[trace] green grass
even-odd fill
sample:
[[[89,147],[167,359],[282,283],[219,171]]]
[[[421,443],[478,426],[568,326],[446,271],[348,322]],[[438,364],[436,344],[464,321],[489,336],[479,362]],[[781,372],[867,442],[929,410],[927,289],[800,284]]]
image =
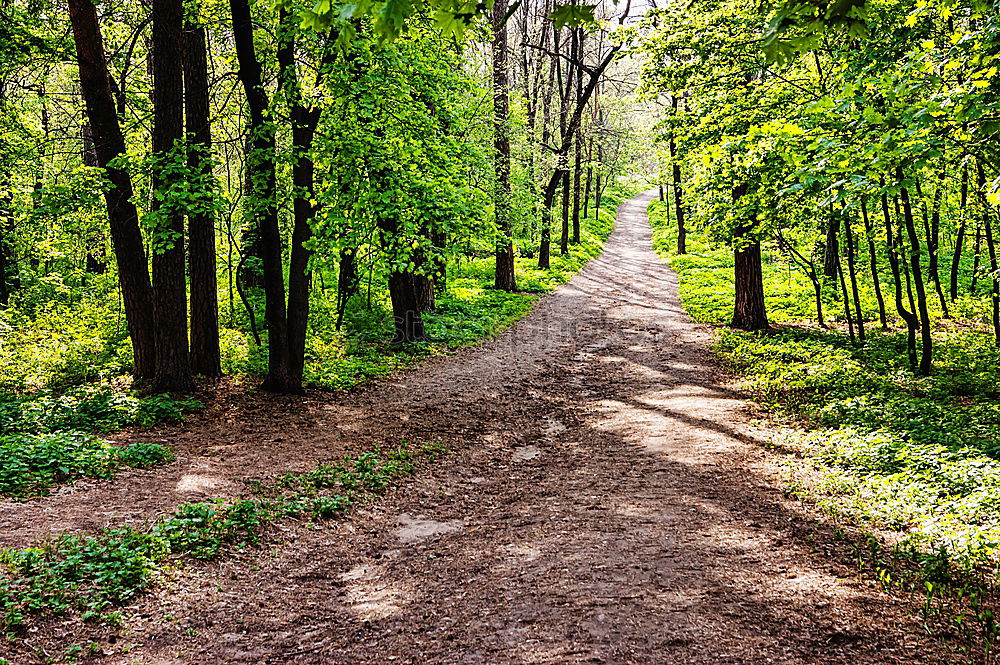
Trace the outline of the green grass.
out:
[[[321,465],[306,473],[284,475],[271,482],[250,481],[248,495],[235,499],[182,504],[170,516],[160,519],[146,529],[120,528],[105,530],[96,535],[62,535],[33,547],[0,550],[0,627],[10,640],[26,633],[34,619],[75,614],[84,621],[101,620],[112,623],[120,621],[116,610],[153,585],[167,567],[183,559],[211,560],[221,555],[227,549],[256,544],[264,537],[267,527],[283,519],[320,520],[336,517],[358,503],[379,494],[411,474],[422,461],[432,461],[445,452],[439,443],[404,445],[388,452],[373,451],[334,465]]]

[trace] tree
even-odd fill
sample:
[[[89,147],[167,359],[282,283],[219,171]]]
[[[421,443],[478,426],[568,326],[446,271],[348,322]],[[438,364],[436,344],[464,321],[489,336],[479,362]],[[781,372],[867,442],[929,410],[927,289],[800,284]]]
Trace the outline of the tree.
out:
[[[125,140],[120,127],[95,6],[91,0],[70,0],[69,9],[83,94],[97,158],[110,184],[105,193],[113,247],[117,262],[126,318],[134,352],[134,374],[140,382],[153,380],[157,365],[154,315],[150,304],[154,301],[137,209],[133,201],[132,183],[122,164],[126,151]]]
[[[156,391],[189,391],[193,386],[188,341],[187,310],[187,287],[185,273],[185,236],[183,199],[178,196],[184,181],[187,153],[184,142],[183,27],[184,8],[182,0],[154,0],[152,5],[154,122],[152,141],[154,168],[152,181],[153,193],[152,219],[153,225],[152,287],[154,299],[156,351],[156,369],[152,386]]]
[[[496,179],[494,198],[494,206],[498,236],[496,249],[495,288],[507,291],[516,291],[516,284],[511,222],[511,198],[512,194],[510,181],[511,163],[510,147],[507,27],[508,12],[506,0],[496,0],[493,9],[493,84],[495,165]]]
[[[189,209],[188,223],[189,249],[191,345],[191,366],[195,373],[212,377],[222,375],[219,333],[218,288],[214,204],[214,166],[210,112],[210,94],[207,57],[206,32],[198,17],[194,17],[189,13],[184,29],[184,74],[186,125],[189,151],[188,166],[191,177],[198,178],[195,199]]]

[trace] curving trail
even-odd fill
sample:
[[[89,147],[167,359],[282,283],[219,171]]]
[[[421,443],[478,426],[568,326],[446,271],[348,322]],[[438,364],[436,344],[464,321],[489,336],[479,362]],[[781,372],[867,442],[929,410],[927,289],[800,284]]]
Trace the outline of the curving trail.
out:
[[[147,519],[177,502],[183,477],[204,477],[214,492],[232,489],[249,469],[261,474],[305,467],[375,441],[417,436],[441,439],[454,451],[413,481],[346,521],[329,523],[316,531],[290,526],[280,544],[187,569],[135,607],[126,641],[142,645],[107,663],[400,663],[439,664],[574,663],[701,664],[919,663],[963,662],[920,636],[909,601],[882,594],[824,551],[832,531],[804,507],[784,499],[767,451],[741,413],[746,403],[726,386],[707,347],[709,332],[688,320],[678,302],[676,276],[653,254],[645,211],[651,192],[625,203],[605,250],[568,285],[538,303],[534,312],[497,339],[340,398],[312,398],[302,415],[274,424],[291,403],[261,404],[254,419],[213,422],[218,408],[176,434],[186,452],[174,469],[76,488],[45,500],[0,510],[10,543],[51,531]],[[101,505],[105,517],[75,515],[67,506]],[[146,493],[134,506],[119,494],[137,488]],[[199,445],[216,447],[215,455],[198,455]]]

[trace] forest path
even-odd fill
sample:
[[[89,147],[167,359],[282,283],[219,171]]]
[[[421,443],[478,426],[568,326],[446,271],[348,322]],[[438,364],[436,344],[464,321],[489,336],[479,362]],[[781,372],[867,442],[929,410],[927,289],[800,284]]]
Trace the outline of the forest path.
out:
[[[293,402],[263,400],[250,420],[206,414],[182,429],[179,468],[86,486],[23,507],[21,516],[49,521],[26,532],[14,506],[0,514],[22,529],[11,540],[59,526],[94,527],[83,517],[52,516],[59,506],[93,503],[116,486],[145,491],[138,506],[121,494],[104,519],[113,523],[150,517],[178,495],[173,483],[186,476],[211,478],[212,492],[228,489],[254,464],[259,474],[302,468],[373,442],[419,437],[439,439],[454,451],[373,505],[314,530],[288,525],[281,543],[184,569],[133,608],[126,640],[142,645],[108,663],[304,663],[317,664],[596,663],[678,664],[763,663],[952,663],[935,643],[919,638],[909,604],[856,580],[855,570],[823,554],[831,529],[782,496],[767,452],[741,414],[746,402],[726,387],[708,348],[709,330],[690,321],[679,305],[676,276],[653,252],[645,208],[653,195],[646,193],[624,204],[605,251],[564,288],[538,302],[534,312],[496,339],[335,399],[313,397],[303,415],[286,415]],[[218,452],[199,457],[199,445]]]

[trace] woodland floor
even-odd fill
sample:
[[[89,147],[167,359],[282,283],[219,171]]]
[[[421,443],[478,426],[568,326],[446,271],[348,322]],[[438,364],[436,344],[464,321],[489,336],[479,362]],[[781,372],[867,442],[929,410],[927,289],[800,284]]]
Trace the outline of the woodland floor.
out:
[[[315,529],[288,522],[266,546],[184,568],[126,611],[125,631],[101,663],[199,664],[232,663],[638,663],[645,664],[772,663],[944,663],[964,660],[919,632],[918,601],[885,594],[838,553],[832,527],[806,505],[784,498],[765,430],[751,425],[748,403],[729,388],[709,349],[710,330],[689,321],[678,301],[676,277],[651,250],[645,194],[624,204],[605,251],[566,286],[538,302],[532,314],[492,341],[343,394],[282,398],[223,388],[206,410],[181,427],[125,433],[119,439],[168,440],[179,460],[159,470],[128,472],[111,481],[84,481],[31,503],[0,503],[0,545],[23,545],[53,533],[143,523],[187,500],[239,494],[244,478],[302,470],[377,445],[393,446],[402,438],[439,440],[453,451],[378,501]]]

